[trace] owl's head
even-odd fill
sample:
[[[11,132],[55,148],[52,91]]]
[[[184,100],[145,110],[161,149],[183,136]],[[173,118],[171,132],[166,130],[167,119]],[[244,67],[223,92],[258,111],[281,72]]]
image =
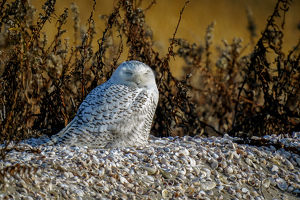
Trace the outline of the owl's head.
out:
[[[121,84],[125,85],[129,87],[135,87],[151,89],[156,89],[157,91],[157,86],[155,81],[155,77],[154,73],[151,68],[147,65],[141,62],[137,61],[126,61],[121,64],[115,71],[112,75],[111,80],[116,84]]]

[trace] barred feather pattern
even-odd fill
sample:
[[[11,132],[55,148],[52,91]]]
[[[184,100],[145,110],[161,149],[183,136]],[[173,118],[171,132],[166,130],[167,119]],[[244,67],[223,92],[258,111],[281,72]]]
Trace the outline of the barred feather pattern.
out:
[[[76,116],[69,124],[56,135],[55,134],[46,145],[61,144],[65,144],[73,146],[87,146],[93,148],[113,148],[131,146],[142,146],[148,143],[148,139],[153,119],[158,101],[158,91],[156,85],[153,87],[153,80],[149,83],[147,82],[149,78],[154,79],[155,84],[154,74],[147,77],[149,75],[142,75],[145,71],[149,72],[150,67],[138,61],[128,61],[117,67],[126,69],[122,71],[116,71],[108,81],[103,84],[98,86],[90,92],[80,106]],[[123,80],[124,76],[130,77]],[[131,74],[127,71],[129,70]]]

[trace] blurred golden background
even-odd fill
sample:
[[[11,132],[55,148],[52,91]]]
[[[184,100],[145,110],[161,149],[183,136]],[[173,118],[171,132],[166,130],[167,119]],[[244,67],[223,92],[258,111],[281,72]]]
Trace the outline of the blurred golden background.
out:
[[[1,35],[0,66],[1,83],[5,83],[5,105],[12,113],[18,115],[13,120],[1,121],[12,129],[5,132],[18,133],[21,127],[27,134],[33,121],[35,129],[55,133],[69,122],[74,116],[80,104],[88,92],[97,85],[107,80],[111,75],[113,67],[128,59],[135,59],[144,61],[158,72],[160,99],[156,115],[157,119],[153,129],[159,136],[191,134],[211,134],[212,130],[220,135],[229,131],[236,135],[241,130],[261,135],[299,130],[299,109],[300,89],[298,67],[299,63],[295,55],[299,53],[299,48],[291,55],[287,56],[295,46],[299,47],[300,29],[300,0],[291,3],[288,13],[278,9],[276,0],[191,0],[187,5],[185,0],[161,0],[156,2],[148,0],[111,0],[63,0],[45,0],[15,0],[5,11],[3,31]],[[181,19],[173,49],[176,60],[172,58],[168,49],[180,17]],[[278,5],[285,7],[290,0],[280,0]],[[255,29],[249,30],[249,20]],[[285,12],[286,16],[276,16]],[[277,20],[268,23],[268,19]],[[284,29],[280,28],[285,21]],[[28,6],[32,4],[35,9]],[[260,38],[260,43],[255,45]]]
[[[222,46],[222,41],[223,38],[230,42],[235,37],[243,38],[243,44],[245,45],[250,42],[250,33],[247,29],[248,22],[247,19],[247,7],[251,10],[253,14],[254,21],[257,27],[256,32],[257,36],[254,42],[259,38],[261,31],[265,28],[268,18],[272,13],[275,7],[277,1],[273,0],[207,0],[191,0],[187,5],[182,16],[182,19],[177,33],[176,38],[184,38],[190,43],[204,43],[204,38],[207,26],[214,21],[216,22],[215,28],[213,33],[214,35],[213,45],[217,45]],[[184,0],[158,0],[145,14],[145,20],[153,32],[153,37],[156,42],[154,47],[159,51],[161,55],[165,55],[170,43],[169,39],[172,38],[176,26],[178,22],[180,12],[186,1]],[[286,16],[286,22],[284,31],[283,46],[283,51],[287,54],[298,41],[300,34],[300,0],[295,0],[292,4]],[[69,7],[73,1],[78,5],[80,12],[81,25],[85,27],[86,21],[90,15],[94,1],[90,0],[58,0],[56,6],[56,16],[62,14],[65,8],[69,8],[69,16],[68,23],[64,26],[67,31],[64,37],[70,37],[70,44],[72,41],[73,32],[72,13]],[[103,0],[96,0],[96,10],[94,14],[94,18],[96,25],[97,35],[97,39],[102,37],[102,33],[105,27],[104,22],[98,16],[109,14],[113,11],[113,8],[117,1]],[[54,36],[57,32],[55,28],[55,18],[51,23],[47,23],[43,30],[48,36],[49,41],[52,41]],[[179,69],[184,61],[171,59],[170,65],[175,76],[181,75]],[[30,1],[37,10],[36,17],[40,11],[45,1],[35,0]],[[144,0],[141,5],[143,9],[147,8],[152,1],[148,0]],[[126,59],[126,53],[120,59]],[[218,55],[213,55],[212,59]],[[135,4],[140,1],[134,1]]]

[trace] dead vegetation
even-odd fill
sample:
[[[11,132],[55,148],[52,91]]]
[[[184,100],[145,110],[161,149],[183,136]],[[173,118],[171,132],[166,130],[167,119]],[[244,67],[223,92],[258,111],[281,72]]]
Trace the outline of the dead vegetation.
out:
[[[218,48],[218,60],[211,59],[214,23],[210,24],[206,31],[205,44],[190,44],[183,38],[176,38],[176,33],[184,8],[180,13],[178,24],[171,40],[169,49],[165,56],[161,56],[153,48],[152,30],[145,22],[145,12],[153,6],[155,0],[144,10],[138,2],[119,0],[111,14],[102,17],[106,27],[102,34],[96,34],[96,23],[101,20],[94,16],[95,2],[83,33],[80,28],[78,7],[74,3],[62,13],[55,13],[55,0],[47,0],[39,13],[26,1],[16,1],[9,3],[4,0],[0,5],[0,141],[5,147],[12,141],[16,141],[45,134],[51,135],[56,133],[61,129],[74,117],[81,102],[91,90],[108,79],[114,70],[124,60],[120,60],[121,53],[127,55],[127,60],[138,60],[144,62],[157,72],[157,82],[159,86],[160,98],[153,125],[152,134],[157,136],[227,134],[248,138],[254,135],[259,136],[270,134],[290,133],[300,130],[300,67],[299,62],[300,58],[299,43],[286,55],[282,50],[285,16],[292,2],[288,0],[278,0],[273,13],[266,22],[266,27],[260,35],[256,33],[255,24],[248,10],[249,31],[252,37],[261,37],[256,44],[243,45],[241,38],[235,38],[230,42],[223,40],[224,46]],[[184,77],[174,77],[170,70],[169,59],[177,59],[184,58]],[[44,23],[55,22],[57,31],[53,41],[49,41],[43,29]],[[66,38],[65,23],[74,23],[74,32]],[[254,48],[250,54],[244,55],[245,48]],[[70,45],[68,37],[75,37],[75,42]],[[93,41],[97,41],[98,46],[92,47]],[[73,21],[66,21],[71,14]],[[34,21],[34,15],[39,15],[38,19]],[[128,47],[125,53],[124,46]],[[5,151],[2,147],[2,156]]]

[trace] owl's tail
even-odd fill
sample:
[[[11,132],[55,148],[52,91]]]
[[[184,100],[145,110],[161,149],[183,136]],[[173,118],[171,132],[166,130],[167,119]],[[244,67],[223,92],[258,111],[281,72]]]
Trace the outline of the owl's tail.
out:
[[[69,124],[58,133],[55,135],[53,135],[49,141],[41,145],[42,146],[50,146],[58,143],[59,142],[63,141],[64,137],[68,135],[68,131],[71,126],[72,128],[72,126],[77,120],[77,115]]]

